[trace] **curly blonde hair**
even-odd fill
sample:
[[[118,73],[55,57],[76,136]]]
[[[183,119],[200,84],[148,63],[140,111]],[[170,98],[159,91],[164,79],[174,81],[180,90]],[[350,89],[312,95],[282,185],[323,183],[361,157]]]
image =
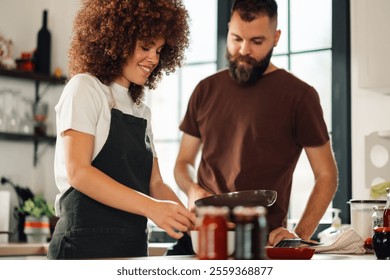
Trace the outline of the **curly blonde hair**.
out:
[[[69,71],[71,76],[87,72],[95,76],[103,83],[107,85],[111,83],[113,79],[121,75],[126,59],[134,52],[137,41],[150,42],[154,39],[161,37],[165,38],[165,45],[160,55],[159,63],[143,86],[131,83],[129,89],[132,100],[138,104],[142,99],[144,86],[154,90],[163,73],[172,73],[183,64],[185,50],[189,45],[189,15],[181,0],[83,0],[74,22],[72,39],[69,51]]]

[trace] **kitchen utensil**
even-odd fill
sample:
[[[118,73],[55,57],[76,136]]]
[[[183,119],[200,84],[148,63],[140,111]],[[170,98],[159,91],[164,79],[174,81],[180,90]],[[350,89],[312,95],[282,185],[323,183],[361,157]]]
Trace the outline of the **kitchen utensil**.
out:
[[[322,245],[322,243],[315,241],[307,240],[303,240],[299,238],[296,238],[292,239],[284,239],[282,240],[273,247],[293,248],[298,247],[303,244],[306,245],[313,246]]]
[[[196,200],[194,204],[198,207],[205,206],[226,206],[232,209],[237,206],[245,206],[249,207],[258,206],[268,207],[273,205],[277,198],[277,192],[272,190],[263,190],[259,189],[257,190],[252,190],[233,192],[225,193],[211,196]]]
[[[291,248],[298,247],[301,243],[301,239],[286,239],[282,240],[273,247],[284,247]]]

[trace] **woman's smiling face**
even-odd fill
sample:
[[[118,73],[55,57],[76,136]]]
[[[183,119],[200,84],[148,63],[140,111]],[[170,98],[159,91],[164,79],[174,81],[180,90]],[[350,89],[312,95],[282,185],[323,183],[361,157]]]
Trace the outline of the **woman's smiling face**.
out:
[[[129,56],[122,70],[122,75],[116,78],[115,82],[125,87],[129,87],[131,82],[138,85],[144,85],[147,80],[149,76],[159,63],[160,55],[161,51],[164,46],[165,42],[165,38],[159,38],[149,43],[137,41],[134,53]]]

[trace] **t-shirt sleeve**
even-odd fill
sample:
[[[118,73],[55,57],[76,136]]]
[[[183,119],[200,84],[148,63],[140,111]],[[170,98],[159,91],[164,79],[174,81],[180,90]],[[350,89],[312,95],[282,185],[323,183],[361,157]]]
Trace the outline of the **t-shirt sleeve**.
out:
[[[298,144],[305,147],[306,146],[319,146],[325,144],[329,140],[329,136],[326,124],[323,117],[323,112],[322,108],[320,104],[320,99],[318,94],[314,88],[310,87],[308,91],[299,102],[295,119],[296,123],[296,136]]]
[[[71,129],[96,136],[96,130],[99,114],[102,109],[102,100],[100,95],[94,86],[93,78],[85,75],[80,75],[72,78],[65,87],[58,103],[55,108],[57,116],[57,134],[62,136],[66,130]]]
[[[179,127],[180,130],[192,136],[200,138],[201,137],[198,125],[198,119],[199,101],[200,87],[199,83],[196,87],[189,100],[187,110],[183,120]]]

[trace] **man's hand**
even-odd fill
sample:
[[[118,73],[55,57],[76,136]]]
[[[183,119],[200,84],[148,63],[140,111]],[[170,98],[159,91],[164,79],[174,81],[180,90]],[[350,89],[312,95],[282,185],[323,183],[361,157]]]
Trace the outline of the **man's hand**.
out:
[[[268,241],[268,245],[273,246],[280,242],[280,241],[284,239],[288,239],[299,238],[294,232],[291,232],[286,229],[282,227],[279,227],[270,232]]]
[[[207,191],[201,187],[197,184],[195,184],[189,189],[188,194],[188,208],[190,211],[195,213],[195,206],[194,202],[199,199],[213,195],[213,194]]]

